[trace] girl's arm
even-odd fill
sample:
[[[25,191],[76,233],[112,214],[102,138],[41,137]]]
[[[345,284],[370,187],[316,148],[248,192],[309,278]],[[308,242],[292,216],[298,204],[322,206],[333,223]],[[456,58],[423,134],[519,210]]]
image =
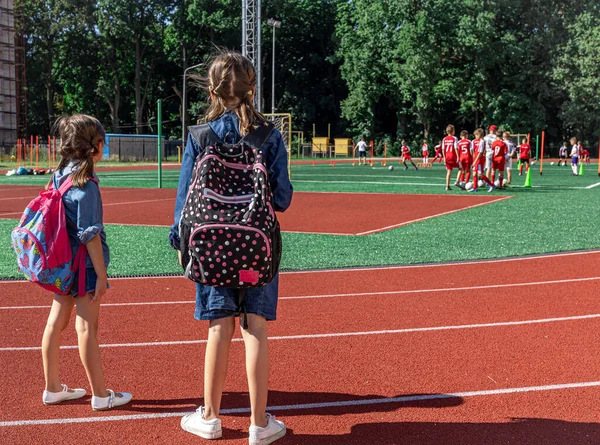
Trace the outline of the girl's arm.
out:
[[[86,247],[97,276],[96,288],[92,299],[96,299],[101,297],[106,293],[107,287],[107,273],[104,261],[101,239],[99,233],[87,243]]]
[[[267,143],[272,142],[272,147],[270,151],[272,156],[268,165],[269,180],[273,194],[274,210],[281,212],[285,211],[291,203],[293,191],[293,188],[290,182],[288,172],[288,165],[287,152],[281,136],[274,136],[280,132],[274,131],[269,138]]]
[[[189,134],[181,165],[179,182],[174,213],[174,223],[170,229],[169,241],[172,248],[179,250],[180,246],[179,229],[179,225],[181,214],[188,192],[195,162],[200,150],[194,138]]]

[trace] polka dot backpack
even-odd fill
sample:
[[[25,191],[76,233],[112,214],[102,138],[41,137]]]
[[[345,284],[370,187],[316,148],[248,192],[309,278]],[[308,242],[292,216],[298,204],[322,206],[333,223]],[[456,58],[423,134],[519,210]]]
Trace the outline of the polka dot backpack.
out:
[[[193,281],[209,286],[238,288],[261,287],[270,282],[277,272],[281,256],[281,238],[279,225],[273,207],[273,197],[268,178],[268,172],[261,148],[273,130],[273,125],[266,123],[258,127],[236,144],[224,144],[207,124],[190,127],[190,132],[204,150],[196,160],[190,186],[180,220],[180,230],[182,261],[186,276]]]

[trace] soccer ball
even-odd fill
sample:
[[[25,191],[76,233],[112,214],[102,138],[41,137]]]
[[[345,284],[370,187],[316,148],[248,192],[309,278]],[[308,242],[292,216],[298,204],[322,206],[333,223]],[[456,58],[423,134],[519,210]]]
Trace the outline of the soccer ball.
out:
[[[478,183],[478,187],[483,187],[485,184],[486,183],[482,180],[479,180]]]
[[[551,162],[550,165],[553,166],[554,164],[554,162]]]
[[[472,190],[473,188],[473,183],[471,182],[467,182],[465,185],[465,189],[468,190]]]
[[[394,169],[395,169],[393,165],[390,165],[389,167],[389,171],[394,171]]]
[[[500,187],[500,182],[499,180],[495,180],[494,184],[496,188],[497,187]]]
[[[508,183],[507,179],[503,179],[502,186],[505,187],[506,187]]]

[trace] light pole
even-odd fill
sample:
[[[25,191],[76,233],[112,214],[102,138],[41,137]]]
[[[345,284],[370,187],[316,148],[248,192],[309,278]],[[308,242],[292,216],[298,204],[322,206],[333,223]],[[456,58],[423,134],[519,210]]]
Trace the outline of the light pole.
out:
[[[281,21],[273,19],[268,19],[268,25],[272,26],[273,30],[272,43],[273,48],[272,49],[272,82],[271,113],[275,113],[275,29],[281,27]]]
[[[194,69],[203,65],[202,63],[191,66],[184,70],[183,79],[183,88],[182,97],[183,95],[182,104],[182,150],[186,149],[185,148],[186,142],[185,138],[186,130],[186,110],[187,106],[186,99],[186,89],[187,81],[186,83],[187,72],[192,69]]]

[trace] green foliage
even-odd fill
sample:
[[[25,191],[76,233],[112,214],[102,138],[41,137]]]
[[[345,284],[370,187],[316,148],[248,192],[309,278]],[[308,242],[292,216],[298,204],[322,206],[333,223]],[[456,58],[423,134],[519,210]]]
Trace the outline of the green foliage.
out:
[[[412,144],[424,137],[437,142],[448,122],[470,131],[493,123],[517,132],[547,132],[549,142],[560,141],[575,130],[584,139],[600,132],[600,106],[596,99],[600,85],[600,6],[592,0],[387,0],[263,0],[263,84],[264,110],[271,112],[272,31],[266,19],[282,20],[282,27],[276,30],[275,111],[293,113],[294,128],[310,134],[314,122],[320,135],[332,123],[332,135],[390,141],[389,148],[403,137]],[[26,23],[29,132],[45,135],[57,114],[81,112],[97,115],[112,132],[154,132],[156,100],[164,99],[165,134],[180,137],[182,70],[202,62],[201,75],[219,47],[241,49],[241,7],[239,0],[21,0],[25,8]],[[187,122],[195,122],[206,107],[206,93],[190,87]]]
[[[596,5],[590,12],[586,12],[578,16],[573,23],[567,26],[568,40],[560,49],[558,60],[553,72],[553,77],[557,84],[564,86],[568,99],[562,104],[561,115],[566,125],[580,131],[584,128],[592,128],[596,129],[596,135],[600,135],[600,104],[597,99],[600,92],[600,7]],[[590,98],[597,98],[591,101]]]

